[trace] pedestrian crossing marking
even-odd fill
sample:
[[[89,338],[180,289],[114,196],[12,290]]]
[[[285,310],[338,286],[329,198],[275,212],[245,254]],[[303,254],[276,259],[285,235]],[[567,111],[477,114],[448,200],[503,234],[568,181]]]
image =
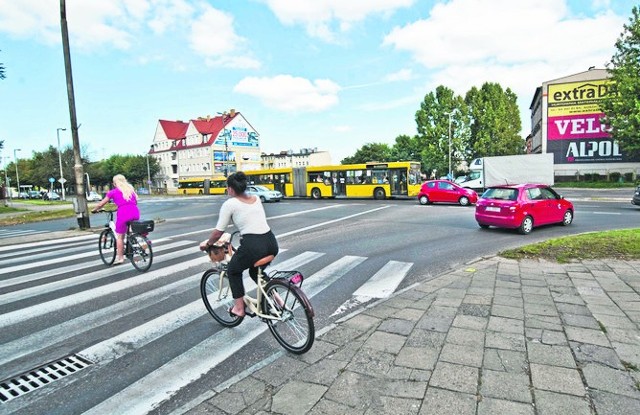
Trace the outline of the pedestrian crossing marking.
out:
[[[154,265],[162,265],[143,274],[138,274],[130,267],[94,269],[102,264],[94,246],[88,249],[86,241],[96,239],[96,235],[27,244],[0,249],[0,275],[9,275],[0,282],[0,304],[10,310],[0,316],[0,329],[17,336],[0,346],[0,379],[9,376],[31,356],[41,359],[51,349],[58,351],[70,336],[91,338],[96,330],[125,320],[130,316],[179,298],[192,298],[178,304],[174,302],[150,319],[124,325],[121,329],[83,345],[78,355],[96,362],[96,371],[143,348],[153,347],[158,340],[194,324],[197,319],[208,314],[197,292],[202,271],[210,265],[205,255],[183,260],[197,252],[197,241],[162,239],[154,241]],[[212,334],[204,340],[189,346],[184,352],[158,366],[88,410],[87,414],[132,412],[145,413],[152,410],[183,388],[199,379],[267,330],[267,326],[257,319],[247,319],[242,325],[231,330],[214,327]],[[313,298],[367,261],[368,257],[347,255],[325,262],[326,252],[302,251],[285,256],[279,256],[268,270],[300,269],[319,260],[322,264],[318,271],[305,278],[304,291],[313,303]],[[412,267],[408,263],[390,262],[361,287],[362,292],[391,294]],[[30,332],[16,332],[18,327],[29,327],[28,321],[53,313],[66,313],[70,312],[70,319]],[[72,310],[79,309],[112,295],[116,301],[76,316]],[[145,292],[128,297],[129,292],[149,282],[161,284]],[[52,299],[35,304],[31,301],[23,306],[19,303],[51,292]],[[16,399],[11,402],[12,408],[32,403],[31,399]],[[128,274],[125,278],[105,283],[103,279],[120,274]],[[27,252],[28,262],[20,265],[19,252]],[[246,278],[247,291],[255,290],[255,285]],[[176,281],[173,277],[186,271],[189,275]],[[73,290],[85,283],[93,283],[87,289]],[[72,294],[60,296],[64,289],[72,289]],[[382,283],[388,279],[395,284],[392,288]],[[65,276],[87,270],[84,275]],[[6,291],[20,285],[26,286],[10,292]],[[393,274],[392,269],[405,270]],[[45,246],[49,252],[41,252]],[[292,253],[282,249],[280,253]],[[67,382],[76,382],[72,377]],[[59,387],[51,384],[47,388]]]

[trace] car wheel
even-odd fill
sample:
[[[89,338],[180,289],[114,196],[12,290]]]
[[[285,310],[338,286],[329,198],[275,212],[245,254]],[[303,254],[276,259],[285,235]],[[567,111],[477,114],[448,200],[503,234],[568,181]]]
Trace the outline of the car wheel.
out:
[[[425,195],[423,195],[419,197],[419,202],[421,205],[425,205],[429,204],[429,198]]]
[[[468,197],[464,196],[461,196],[459,200],[459,204],[462,206],[467,206],[469,205],[469,201]]]
[[[479,227],[482,229],[488,229],[489,227],[489,225],[478,223]]]
[[[567,226],[571,224],[573,219],[573,212],[570,210],[566,210],[563,216],[562,226]]]
[[[259,197],[262,203],[265,203],[266,202],[266,198],[263,196],[261,196]]]
[[[530,233],[532,231],[533,227],[533,220],[531,216],[526,216],[523,220],[518,230],[521,234],[526,235]]]

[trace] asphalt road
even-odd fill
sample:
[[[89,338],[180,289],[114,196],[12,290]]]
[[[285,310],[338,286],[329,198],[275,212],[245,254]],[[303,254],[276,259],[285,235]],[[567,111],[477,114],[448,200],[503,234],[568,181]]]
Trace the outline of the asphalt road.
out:
[[[117,413],[118,404],[132,399],[145,412],[165,414],[281,351],[262,323],[250,319],[234,330],[222,329],[206,313],[199,298],[198,279],[208,264],[196,247],[198,242],[207,237],[224,197],[196,197],[192,198],[157,198],[141,200],[142,217],[159,220],[152,237],[157,258],[148,274],[138,274],[129,264],[106,269],[97,257],[95,235],[69,240],[0,247],[0,381],[69,355],[83,356],[92,362],[86,369],[0,405],[0,411],[11,413]],[[589,200],[564,193],[576,206],[575,222],[569,227],[551,226],[540,228],[526,236],[502,229],[481,230],[474,221],[474,208],[445,205],[420,206],[415,200],[376,201],[372,200],[292,200],[265,205],[266,214],[282,249],[272,268],[299,269],[307,278],[304,286],[316,311],[316,325],[318,330],[363,304],[481,257],[509,248],[564,235],[598,230],[637,227],[640,210],[626,201]]]

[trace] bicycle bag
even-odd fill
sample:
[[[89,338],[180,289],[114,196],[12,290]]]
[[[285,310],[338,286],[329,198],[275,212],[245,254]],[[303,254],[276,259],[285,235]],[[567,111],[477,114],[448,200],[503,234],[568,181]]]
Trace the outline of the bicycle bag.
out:
[[[298,271],[274,271],[269,274],[269,279],[279,278],[286,280],[291,284],[295,285],[299,287],[301,286],[304,279],[303,274]]]
[[[142,234],[151,233],[154,229],[154,221],[152,220],[143,220],[141,221],[133,221],[130,223],[132,232]]]

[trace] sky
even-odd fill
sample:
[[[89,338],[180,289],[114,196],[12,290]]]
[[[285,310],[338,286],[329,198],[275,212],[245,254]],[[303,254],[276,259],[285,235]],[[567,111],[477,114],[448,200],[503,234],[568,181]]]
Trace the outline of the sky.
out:
[[[80,147],[92,162],[117,154],[147,154],[160,119],[187,121],[234,109],[240,112],[259,134],[261,150],[268,153],[309,148],[330,152],[335,164],[370,142],[393,145],[398,135],[416,135],[415,114],[425,96],[442,84],[463,97],[471,87],[480,87],[486,82],[496,82],[518,95],[524,138],[531,130],[529,107],[536,88],[547,81],[585,71],[590,67],[604,68],[615,52],[615,44],[638,1],[634,0],[143,0],[66,0],[75,99]],[[0,81],[0,140],[4,140],[1,162],[12,163],[14,154],[23,159],[57,144],[58,127],[62,149],[72,145],[61,34],[60,0],[0,0],[0,60],[5,68],[6,79]]]

